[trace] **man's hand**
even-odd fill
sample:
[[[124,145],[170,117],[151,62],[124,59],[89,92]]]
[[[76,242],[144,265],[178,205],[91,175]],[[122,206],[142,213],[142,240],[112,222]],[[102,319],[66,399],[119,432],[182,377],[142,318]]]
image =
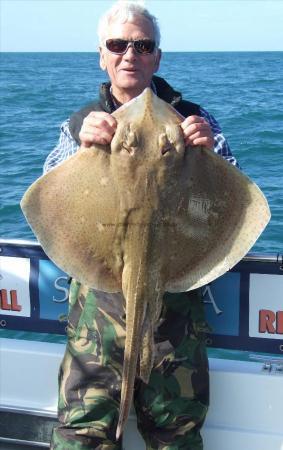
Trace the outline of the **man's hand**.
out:
[[[183,130],[184,137],[186,146],[202,146],[208,149],[213,149],[214,145],[214,137],[210,126],[208,122],[203,118],[195,115],[187,117],[181,124],[181,127]]]
[[[79,136],[82,146],[86,147],[90,147],[94,144],[99,144],[106,145],[110,143],[116,130],[117,126],[117,122],[115,118],[111,115],[105,112],[101,111],[96,112],[92,111],[83,121],[82,127]]]

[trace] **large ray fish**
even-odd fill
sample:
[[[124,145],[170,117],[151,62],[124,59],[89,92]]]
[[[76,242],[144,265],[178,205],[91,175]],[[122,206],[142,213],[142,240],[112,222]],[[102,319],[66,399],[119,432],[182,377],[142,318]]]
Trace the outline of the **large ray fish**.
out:
[[[117,120],[118,126],[110,146],[97,145],[87,149],[81,147],[77,153],[62,164],[37,180],[27,191],[21,203],[22,210],[46,253],[59,267],[84,284],[106,292],[122,292],[126,300],[126,336],[119,421],[117,429],[117,439],[121,434],[131,406],[135,376],[147,382],[153,365],[153,332],[160,315],[164,291],[177,292],[194,289],[212,281],[234,266],[249,250],[269,221],[270,213],[265,197],[257,186],[238,170],[212,151],[202,148],[185,148],[180,123],[182,119],[174,109],[156,96],[147,88],[140,96],[118,109],[113,115]]]

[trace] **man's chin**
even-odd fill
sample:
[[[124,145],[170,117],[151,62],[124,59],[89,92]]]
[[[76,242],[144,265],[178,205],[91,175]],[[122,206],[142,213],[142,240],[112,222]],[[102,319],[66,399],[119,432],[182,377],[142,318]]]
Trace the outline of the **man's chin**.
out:
[[[146,86],[145,85],[144,80],[141,81],[140,79],[136,78],[133,77],[133,78],[125,80],[120,84],[120,88],[126,91],[137,91],[142,92]]]

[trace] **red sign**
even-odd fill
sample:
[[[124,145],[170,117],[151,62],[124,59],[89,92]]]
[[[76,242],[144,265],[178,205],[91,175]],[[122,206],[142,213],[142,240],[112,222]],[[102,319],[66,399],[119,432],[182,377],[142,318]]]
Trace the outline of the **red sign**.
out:
[[[271,310],[263,309],[259,311],[259,332],[261,333],[278,334],[283,334],[283,311],[279,311],[275,312]]]
[[[9,293],[9,299],[8,296],[8,291],[5,289],[1,289],[0,292],[0,309],[6,311],[10,310],[11,311],[19,312],[22,310],[22,306],[18,304],[17,294],[17,290],[10,290]]]

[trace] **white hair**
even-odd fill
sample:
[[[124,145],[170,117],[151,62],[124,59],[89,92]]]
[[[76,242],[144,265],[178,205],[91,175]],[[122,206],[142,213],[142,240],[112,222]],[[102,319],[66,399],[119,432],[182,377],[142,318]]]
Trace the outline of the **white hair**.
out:
[[[117,22],[124,23],[133,21],[135,17],[143,16],[151,22],[153,28],[154,34],[154,38],[157,49],[160,44],[160,31],[157,19],[156,17],[149,13],[149,11],[143,6],[144,2],[142,1],[135,1],[118,0],[100,19],[98,25],[98,32],[99,42],[102,47],[105,43],[105,39],[107,38],[107,33],[110,23]]]

